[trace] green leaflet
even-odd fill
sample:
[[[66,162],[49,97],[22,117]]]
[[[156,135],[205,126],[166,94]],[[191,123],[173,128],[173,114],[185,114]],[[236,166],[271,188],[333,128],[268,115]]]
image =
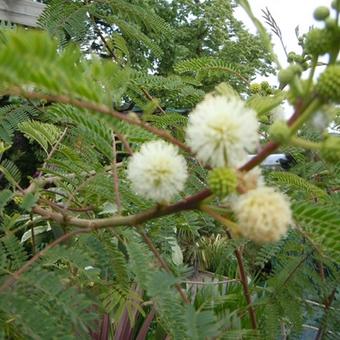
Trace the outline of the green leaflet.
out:
[[[270,111],[274,109],[278,106],[286,99],[287,95],[285,92],[279,91],[280,92],[273,94],[275,95],[268,96],[252,95],[247,101],[246,105],[256,111],[259,117],[260,116],[269,113]]]
[[[278,172],[273,171],[268,175],[268,179],[276,184],[285,188],[289,191],[294,191],[298,190],[306,193],[309,198],[317,198],[323,200],[328,198],[327,192],[322,189],[311,183],[305,179],[293,173],[289,172],[282,172],[284,171]]]
[[[21,132],[28,138],[38,143],[44,150],[48,154],[50,148],[54,146],[54,145],[58,140],[61,134],[61,130],[53,124],[38,122],[40,121],[25,121],[27,122],[20,123],[18,127]]]
[[[299,203],[295,202],[292,207],[294,217],[297,223],[302,225],[308,234],[310,234],[311,239],[321,246],[322,250],[324,250],[327,256],[329,256],[338,262],[340,261],[340,215],[338,211],[334,209],[334,206],[325,206],[303,202]]]

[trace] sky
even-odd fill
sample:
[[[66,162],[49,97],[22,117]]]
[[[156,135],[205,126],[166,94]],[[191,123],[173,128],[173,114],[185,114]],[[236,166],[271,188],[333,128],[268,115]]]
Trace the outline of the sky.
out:
[[[330,6],[331,0],[252,0],[248,0],[256,17],[263,23],[261,8],[262,9],[268,8],[281,30],[282,31],[283,39],[288,51],[300,52],[301,50],[298,45],[295,33],[295,28],[299,25],[300,32],[303,33],[308,32],[310,25],[319,26],[321,25],[313,19],[313,12],[316,7],[321,6]],[[286,58],[278,38],[273,35],[274,50],[278,56],[280,62],[283,66],[287,65]],[[248,26],[251,31],[255,31],[255,28],[241,7],[236,10],[236,16]],[[268,26],[264,26],[269,30]]]
[[[265,25],[265,21],[262,17],[262,9],[268,8],[281,30],[285,46],[288,52],[293,51],[297,53],[301,52],[295,32],[295,28],[299,26],[300,34],[307,33],[311,25],[318,26],[320,27],[321,23],[314,20],[313,15],[314,9],[320,6],[325,6],[330,7],[331,0],[248,0],[256,17],[264,24],[268,31],[270,31],[269,27]],[[274,51],[277,55],[281,66],[284,67],[288,65],[284,51],[278,38],[274,35],[272,35],[272,41],[274,45]],[[255,27],[242,8],[237,8],[235,12],[238,19],[245,23],[252,33],[256,31]],[[281,113],[282,117],[288,118],[292,113],[292,109],[289,104],[285,102],[281,107],[282,112]],[[260,76],[255,79],[255,82],[259,82],[263,80],[268,80],[270,84],[278,86],[277,76],[271,75],[266,79]],[[324,67],[317,67],[315,74],[316,78],[321,73]]]

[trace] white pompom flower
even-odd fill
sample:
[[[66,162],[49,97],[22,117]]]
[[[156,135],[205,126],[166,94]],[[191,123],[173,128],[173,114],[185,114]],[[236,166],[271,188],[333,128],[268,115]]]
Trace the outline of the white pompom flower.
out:
[[[240,196],[233,202],[232,207],[239,225],[241,235],[258,243],[276,242],[287,233],[290,224],[292,224],[292,215],[288,198],[283,194],[270,187],[266,187],[264,186],[250,191]]]
[[[244,103],[237,97],[231,97],[215,96],[209,95],[200,103],[196,107],[190,114],[186,134],[186,142],[192,151],[196,153],[198,159],[205,164],[215,167],[223,167],[228,166],[233,167],[237,167],[247,160],[247,153],[255,149],[259,141],[258,128],[258,124],[255,111],[245,107]]]
[[[154,141],[143,144],[139,152],[135,153],[129,160],[127,170],[127,178],[131,181],[133,190],[138,194],[144,197],[160,203],[164,203],[170,201],[173,196],[183,190],[188,175],[186,162],[183,156],[178,153],[178,149],[174,146],[163,141]]]

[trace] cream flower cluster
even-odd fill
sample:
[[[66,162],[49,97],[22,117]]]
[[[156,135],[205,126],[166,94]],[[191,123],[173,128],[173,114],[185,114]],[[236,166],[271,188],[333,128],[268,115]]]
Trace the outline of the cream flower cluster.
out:
[[[287,197],[281,193],[276,191],[272,188],[263,186],[249,191],[246,193],[237,197],[235,201],[232,203],[232,207],[240,227],[239,232],[245,237],[259,243],[273,242],[278,241],[281,237],[287,233],[289,226],[292,222],[292,215],[289,202]]]
[[[127,178],[131,181],[133,190],[138,194],[146,198],[162,203],[167,202],[175,195],[183,189],[188,175],[186,162],[183,156],[178,153],[178,148],[163,141],[152,141],[142,145],[141,149],[130,158],[127,169]]]
[[[205,164],[214,167],[222,167],[226,166],[237,167],[247,160],[248,152],[254,150],[259,140],[257,131],[258,125],[255,111],[245,107],[243,102],[238,97],[229,97],[208,95],[205,100],[198,104],[189,116],[188,126],[186,132],[186,141],[188,145],[196,154],[197,158]]]

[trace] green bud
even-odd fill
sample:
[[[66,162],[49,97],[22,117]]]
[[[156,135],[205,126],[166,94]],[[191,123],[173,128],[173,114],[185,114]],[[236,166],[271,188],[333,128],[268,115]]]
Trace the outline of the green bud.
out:
[[[337,137],[329,136],[322,142],[320,152],[321,152],[321,156],[327,161],[333,163],[337,163],[340,159],[340,137]]]
[[[298,55],[296,55],[294,59],[295,62],[298,63],[303,63],[304,59],[302,56]]]
[[[306,37],[304,46],[306,52],[314,56],[324,55],[326,53],[332,50],[333,46],[333,41],[334,41],[332,32],[328,31],[330,30],[322,29],[315,28],[311,30],[310,30]]]
[[[329,16],[330,12],[328,8],[324,6],[321,6],[316,8],[313,14],[315,19],[315,20],[322,21],[326,19]]]
[[[290,128],[288,126],[285,121],[277,121],[270,127],[269,132],[270,137],[273,141],[284,144],[288,142],[290,140],[291,134]]]
[[[228,168],[215,168],[209,172],[208,177],[208,184],[212,192],[217,196],[223,198],[227,196],[232,193],[236,192],[237,182],[237,175],[234,169]]]
[[[250,85],[250,92],[254,94],[261,92],[261,88],[262,89],[260,84],[258,83],[254,83]]]
[[[320,97],[326,101],[330,100],[336,103],[340,103],[340,65],[330,65],[320,76],[316,85],[316,89]]]
[[[286,69],[281,69],[278,74],[278,79],[281,84],[289,84],[293,79],[295,75],[295,74],[291,68],[289,67]]]
[[[261,88],[266,91],[266,90],[271,89],[270,84],[269,85],[268,81],[264,81],[262,82],[261,83]]]
[[[303,70],[301,66],[302,65],[294,64],[290,66],[291,69],[294,74],[300,76],[302,74]]]
[[[330,29],[335,29],[337,26],[337,21],[335,19],[331,18],[327,18],[325,21],[326,27]]]
[[[302,66],[302,67],[304,71],[308,69],[309,65],[307,61],[304,61],[301,66]]]
[[[289,52],[288,54],[287,61],[289,62],[293,62],[296,54],[295,52]]]

